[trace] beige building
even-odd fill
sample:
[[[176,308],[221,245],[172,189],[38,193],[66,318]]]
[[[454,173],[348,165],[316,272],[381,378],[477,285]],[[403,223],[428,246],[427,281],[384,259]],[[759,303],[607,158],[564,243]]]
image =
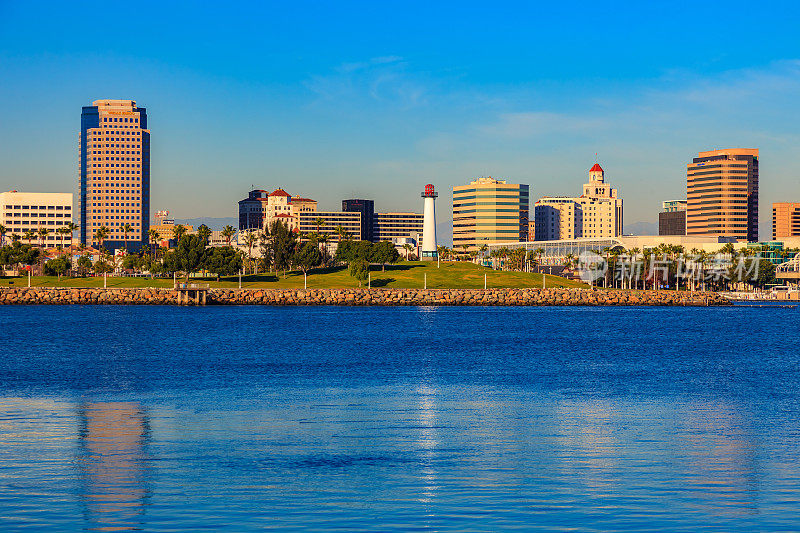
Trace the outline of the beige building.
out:
[[[373,225],[373,239],[375,242],[386,241],[393,241],[397,239],[413,238],[416,241],[422,242],[423,230],[423,214],[408,212],[391,212],[387,213],[375,213]]]
[[[131,229],[127,234],[127,240],[132,249],[136,249],[136,243],[147,242],[149,225],[150,155],[150,132],[147,128],[147,111],[131,100],[98,100],[83,108],[81,119],[80,150],[79,160],[80,170],[80,239],[83,244],[95,243],[95,231],[104,225],[110,232],[103,245],[109,249],[126,247],[125,234],[121,227],[129,223]]]
[[[529,185],[509,184],[504,180],[499,180],[488,177],[480,177],[463,186],[453,187],[453,247],[460,250],[465,244],[468,251],[476,251],[486,243],[524,241],[528,239],[529,207]]]
[[[72,204],[74,196],[70,193],[37,193],[14,191],[0,193],[0,223],[6,228],[5,242],[11,239],[13,235],[17,235],[27,243],[25,236],[26,232],[31,231],[37,232],[37,236],[29,243],[33,244],[40,243],[46,247],[67,246],[72,245],[72,232],[60,234],[56,230],[63,228],[73,221]],[[48,235],[43,238],[38,236],[39,229],[48,229]]]
[[[537,201],[534,207],[535,234],[531,239],[538,240],[557,240],[583,238],[611,238],[621,235],[623,230],[623,200],[618,197],[617,190],[605,181],[604,171],[598,163],[589,170],[589,182],[583,185],[582,195],[578,197],[544,197]]]
[[[785,238],[796,237],[800,237],[800,203],[779,202],[773,203],[772,212],[772,240],[775,241]]]
[[[269,194],[262,202],[263,208],[263,213],[264,227],[269,228],[273,221],[278,220],[283,222],[292,230],[299,230],[300,218],[300,213],[305,214],[317,211],[317,201],[307,198],[290,196],[284,189],[279,188]]]
[[[339,242],[339,237],[338,228],[342,227],[353,240],[362,240],[361,229],[361,213],[357,212],[335,212],[313,211],[301,211],[298,216],[300,233],[304,235],[318,231],[327,238],[328,242]],[[318,221],[323,223],[317,227]]]
[[[727,149],[702,152],[687,165],[687,190],[686,235],[712,235],[732,237],[740,241],[758,241],[758,209],[759,153],[758,149]]]

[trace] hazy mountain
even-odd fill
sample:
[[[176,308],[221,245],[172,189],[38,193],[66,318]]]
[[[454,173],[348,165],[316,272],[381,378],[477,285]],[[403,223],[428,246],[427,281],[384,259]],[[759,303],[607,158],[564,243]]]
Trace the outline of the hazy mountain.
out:
[[[624,225],[623,233],[626,235],[633,235],[637,236],[642,235],[658,235],[658,224],[650,222],[636,222]]]
[[[238,229],[238,218],[234,217],[221,217],[217,218],[211,217],[197,217],[199,218],[179,219],[175,219],[175,224],[190,225],[196,228],[203,224],[207,225],[211,230],[222,230],[226,225],[230,225],[237,229]]]

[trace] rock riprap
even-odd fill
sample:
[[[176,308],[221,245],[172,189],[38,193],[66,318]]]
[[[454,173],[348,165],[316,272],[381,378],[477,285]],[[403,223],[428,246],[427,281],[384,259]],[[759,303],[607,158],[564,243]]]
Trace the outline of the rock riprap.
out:
[[[207,305],[295,305],[414,306],[574,306],[578,305],[701,306],[731,305],[729,301],[716,293],[677,291],[650,291],[578,289],[356,289],[208,289]],[[0,305],[36,304],[40,305],[89,304],[134,305],[178,305],[178,293],[171,289],[145,288],[106,289],[94,288],[38,288],[0,288]]]

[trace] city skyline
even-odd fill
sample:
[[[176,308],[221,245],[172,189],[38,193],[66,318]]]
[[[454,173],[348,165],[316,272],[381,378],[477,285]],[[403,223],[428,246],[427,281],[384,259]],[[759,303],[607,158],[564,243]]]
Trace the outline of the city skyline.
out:
[[[449,204],[452,188],[482,175],[530,185],[532,199],[568,194],[582,183],[595,155],[626,201],[625,222],[656,224],[661,201],[685,198],[685,163],[701,149],[753,147],[761,150],[760,235],[769,236],[772,202],[800,198],[795,172],[798,163],[794,95],[800,86],[799,44],[789,37],[796,5],[761,11],[749,20],[752,41],[714,44],[722,29],[686,37],[687,42],[666,47],[660,39],[684,22],[679,13],[619,15],[590,6],[567,13],[554,7],[535,13],[541,35],[529,36],[524,22],[534,21],[534,13],[516,5],[518,22],[509,22],[508,11],[486,15],[468,6],[453,14],[438,6],[417,21],[413,8],[390,21],[384,7],[333,16],[347,28],[363,27],[362,40],[339,40],[327,49],[320,44],[333,36],[326,24],[329,11],[273,6],[269,14],[255,7],[250,21],[240,19],[197,8],[164,44],[155,35],[174,14],[168,9],[148,9],[149,24],[135,46],[129,35],[99,45],[96,38],[66,33],[79,19],[87,24],[101,15],[44,3],[40,17],[27,17],[19,6],[0,5],[0,64],[7,78],[16,80],[0,89],[9,106],[0,136],[4,189],[77,192],[75,109],[99,98],[130,98],[148,110],[159,140],[153,146],[152,209],[170,209],[177,218],[236,217],[233,206],[252,185],[265,188],[287,187],[320,200],[320,209],[336,210],[342,198],[374,198],[388,211],[418,210],[418,187],[433,182]],[[220,43],[213,51],[190,32],[190,25],[220,25]],[[453,22],[436,37],[395,39],[406,30],[427,28],[451,15]],[[699,18],[713,14],[723,28],[736,10],[721,12],[702,6],[694,14]],[[255,22],[284,19],[295,33],[269,23],[270,37],[255,29]],[[440,215],[440,227],[450,227],[449,213]],[[31,145],[49,156],[34,158]],[[639,49],[627,46],[634,37]]]

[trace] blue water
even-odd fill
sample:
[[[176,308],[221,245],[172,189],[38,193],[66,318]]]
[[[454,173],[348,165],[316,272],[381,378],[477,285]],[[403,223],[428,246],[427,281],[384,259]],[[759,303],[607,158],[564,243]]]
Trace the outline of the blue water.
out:
[[[0,531],[144,530],[149,531],[255,530],[498,531],[795,531],[800,530],[800,312],[792,308],[342,308],[338,307],[0,307]]]

